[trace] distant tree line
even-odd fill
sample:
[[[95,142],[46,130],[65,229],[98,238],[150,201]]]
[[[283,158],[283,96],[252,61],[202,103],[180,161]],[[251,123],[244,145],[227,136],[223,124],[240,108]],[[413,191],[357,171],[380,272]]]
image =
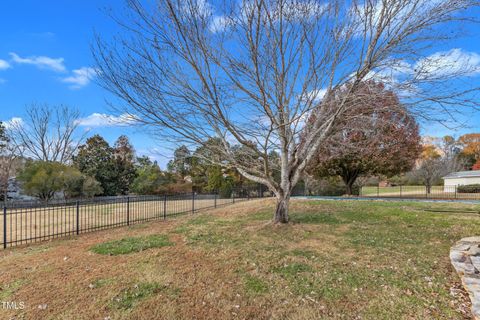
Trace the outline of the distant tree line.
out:
[[[157,162],[146,156],[137,156],[134,148],[127,136],[121,135],[112,146],[101,136],[97,134],[85,139],[85,134],[78,136],[78,111],[65,106],[35,105],[28,106],[25,119],[20,122],[10,123],[8,127],[0,122],[0,200],[7,199],[8,180],[14,177],[21,183],[23,191],[28,195],[47,201],[55,197],[68,198],[138,194],[157,194],[198,191],[219,192],[225,196],[229,196],[235,187],[250,184],[233,169],[208,162],[207,148],[201,146],[191,151],[185,146],[181,146],[175,150],[173,158],[168,164],[166,170],[162,170]],[[220,142],[212,139],[205,144],[214,144]]]
[[[177,192],[218,192],[223,196],[229,196],[234,188],[254,186],[255,183],[244,178],[222,153],[213,152],[224,142],[216,138],[210,138],[192,150],[183,144],[176,149],[165,170],[147,156],[138,156],[128,137],[121,135],[112,146],[99,134],[87,138],[77,134],[78,112],[65,106],[32,105],[28,108],[27,116],[22,122],[10,123],[8,127],[0,122],[0,200],[6,199],[9,179],[16,176],[25,193],[46,201],[54,197],[70,198],[135,194],[161,194]],[[442,183],[442,177],[453,171],[480,169],[480,133],[464,134],[457,139],[451,136],[421,139],[416,121],[400,103],[395,94],[379,83],[371,81],[358,89],[358,94],[362,96],[361,103],[354,101],[355,96],[346,97],[346,103],[356,103],[355,112],[365,116],[345,117],[338,130],[330,137],[328,147],[320,149],[299,184],[312,194],[355,194],[360,186],[386,180],[392,184],[415,185],[425,185],[428,192],[431,187]],[[280,155],[273,149],[269,154],[271,176],[280,182]],[[256,157],[240,146],[230,148],[240,157]],[[333,94],[330,99],[342,99],[346,87]],[[384,104],[388,104],[390,108],[380,108]]]

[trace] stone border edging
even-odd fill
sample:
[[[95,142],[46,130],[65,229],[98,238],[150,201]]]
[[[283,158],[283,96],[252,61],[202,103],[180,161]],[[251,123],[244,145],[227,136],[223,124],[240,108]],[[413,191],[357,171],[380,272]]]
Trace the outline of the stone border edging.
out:
[[[451,262],[461,279],[463,285],[469,294],[472,304],[472,313],[475,319],[480,320],[480,236],[475,237],[470,237],[464,238],[457,242],[450,250],[450,256]]]

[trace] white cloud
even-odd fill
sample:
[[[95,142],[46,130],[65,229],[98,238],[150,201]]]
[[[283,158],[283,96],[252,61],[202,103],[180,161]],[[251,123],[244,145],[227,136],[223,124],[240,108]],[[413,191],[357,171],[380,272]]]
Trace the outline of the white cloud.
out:
[[[5,70],[11,67],[11,66],[7,61],[0,59],[0,70]]]
[[[125,126],[129,126],[138,123],[139,118],[133,115],[126,114],[122,114],[118,116],[111,115],[99,113],[94,113],[86,117],[77,120],[77,124],[81,126],[88,127],[104,127]]]
[[[444,4],[450,0],[429,0],[407,1],[386,0],[384,1],[374,1],[354,2],[354,5],[351,9],[351,13],[353,21],[356,22],[357,28],[354,33],[362,36],[366,22],[375,31],[381,21],[386,18],[382,14],[384,11],[389,13],[391,22],[387,28],[398,28],[398,26],[404,25],[406,21],[410,21],[421,18],[430,12],[434,8]]]
[[[309,102],[317,103],[321,101],[324,97],[327,92],[327,89],[321,88],[323,89],[314,89],[305,93],[301,96],[298,97],[300,100],[306,103]]]
[[[193,1],[186,1],[183,3],[181,3],[179,8],[181,12],[182,12],[186,15],[201,18],[201,19],[206,18],[212,15],[213,11],[213,6],[205,0],[195,0]]]
[[[320,102],[324,97],[327,92],[327,89],[315,89],[317,90],[313,90],[308,93],[308,96],[311,100],[312,98],[314,102]]]
[[[32,56],[25,58],[20,57],[20,56],[13,52],[11,52],[10,55],[13,62],[20,64],[26,64],[33,65],[39,68],[52,70],[58,72],[62,72],[66,71],[66,67],[65,67],[63,58],[52,58],[45,56]]]
[[[306,17],[310,18],[323,14],[327,8],[327,4],[322,4],[319,0],[292,0],[283,4],[284,6],[281,11],[278,3],[276,6],[274,2],[269,8],[269,17],[276,21],[282,16],[287,19],[294,20],[302,19]],[[247,0],[242,1],[237,11],[236,15],[227,16],[223,15],[214,15],[212,6],[207,3],[203,0],[197,0],[197,2],[205,3],[202,8],[206,7],[209,10],[203,10],[212,16],[209,28],[212,33],[222,32],[227,30],[228,28],[241,21],[246,22],[248,17],[252,12],[257,10],[255,3],[251,1]],[[265,12],[262,11],[263,19],[267,19]]]
[[[22,118],[18,117],[14,117],[2,123],[6,129],[12,129],[16,127],[20,127],[24,125],[24,122]]]
[[[398,61],[390,60],[385,63],[385,67],[370,71],[365,78],[383,82],[388,86],[399,86],[408,85],[402,90],[418,90],[414,85],[419,81],[432,80],[439,80],[469,76],[475,76],[480,75],[480,55],[474,52],[468,52],[458,48],[443,52],[437,52],[419,60],[411,63],[404,61]]]
[[[458,48],[443,52],[438,52],[418,61],[414,66],[414,72],[421,78],[434,79],[438,78],[456,76],[472,76],[480,74],[480,55],[474,52],[468,52]]]
[[[327,7],[325,4],[321,4],[319,0],[292,0],[294,1],[287,2],[284,7],[282,11],[284,17],[291,19],[302,19],[306,17],[313,17],[317,15],[322,14]],[[281,10],[277,10],[276,15],[280,16],[279,11]]]
[[[89,67],[83,67],[79,69],[76,69],[72,71],[73,75],[63,78],[62,81],[63,82],[71,84],[70,88],[73,89],[78,89],[83,87],[89,84],[92,79],[97,75],[97,71],[95,68]]]
[[[214,16],[209,26],[209,30],[213,33],[222,32],[226,30],[233,22],[231,19],[225,16]]]

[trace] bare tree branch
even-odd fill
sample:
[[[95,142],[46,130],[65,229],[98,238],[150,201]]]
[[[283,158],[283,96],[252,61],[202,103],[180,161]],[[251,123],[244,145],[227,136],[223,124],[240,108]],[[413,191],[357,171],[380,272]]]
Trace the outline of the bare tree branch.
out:
[[[46,105],[32,104],[26,109],[27,117],[22,121],[16,122],[11,125],[11,139],[13,144],[17,146],[21,146],[25,157],[30,157],[37,160],[58,162],[65,163],[71,161],[72,157],[85,137],[87,132],[77,135],[77,130],[79,125],[78,120],[80,115],[79,111],[63,105],[59,106],[50,106]]]
[[[149,5],[136,0],[128,0],[129,11],[127,17],[115,17],[123,31],[110,43],[97,35],[93,50],[99,72],[99,83],[125,103],[114,106],[118,111],[129,113],[145,125],[154,128],[160,139],[201,146],[214,136],[223,143],[207,147],[229,161],[221,164],[235,167],[248,179],[267,185],[278,197],[276,221],[287,222],[288,202],[292,190],[319,148],[325,143],[348,113],[351,104],[345,103],[360,82],[371,79],[382,82],[391,90],[397,93],[413,114],[429,120],[445,121],[461,108],[476,108],[478,88],[461,83],[477,72],[466,66],[443,70],[438,66],[452,60],[448,53],[434,55],[432,51],[438,45],[460,35],[456,28],[473,20],[468,15],[468,9],[479,5],[478,0],[383,0],[355,1],[279,0],[223,1],[215,5],[199,0],[159,0]],[[344,99],[335,99],[333,92],[348,84]],[[280,156],[280,162],[272,161],[269,155],[274,149]],[[307,127],[304,120],[314,113],[316,121]],[[281,181],[273,179],[273,168],[281,171]]]

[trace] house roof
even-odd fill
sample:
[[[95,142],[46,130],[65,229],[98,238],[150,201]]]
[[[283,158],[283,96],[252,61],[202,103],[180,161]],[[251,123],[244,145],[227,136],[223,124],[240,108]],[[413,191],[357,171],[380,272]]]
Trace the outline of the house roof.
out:
[[[442,178],[444,179],[461,178],[476,177],[480,177],[480,170],[473,170],[471,171],[465,171],[453,172]]]

